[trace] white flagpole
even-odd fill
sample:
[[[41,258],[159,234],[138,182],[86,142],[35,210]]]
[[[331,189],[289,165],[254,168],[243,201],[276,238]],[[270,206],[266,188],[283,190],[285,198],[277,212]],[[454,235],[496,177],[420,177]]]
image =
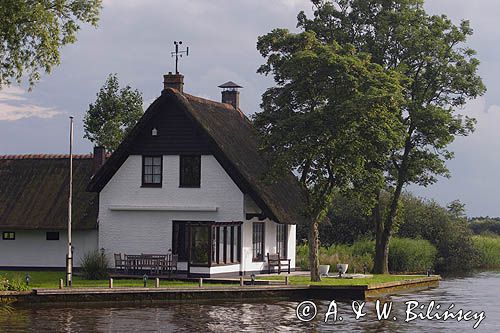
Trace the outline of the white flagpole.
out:
[[[68,247],[66,267],[67,268],[66,273],[66,286],[71,288],[72,284],[72,268],[73,264],[72,251],[72,222],[71,224],[72,218],[72,193],[73,171],[73,157],[72,153],[73,137],[73,116],[70,116],[70,145],[69,162],[70,160],[69,167],[69,185],[68,208]]]

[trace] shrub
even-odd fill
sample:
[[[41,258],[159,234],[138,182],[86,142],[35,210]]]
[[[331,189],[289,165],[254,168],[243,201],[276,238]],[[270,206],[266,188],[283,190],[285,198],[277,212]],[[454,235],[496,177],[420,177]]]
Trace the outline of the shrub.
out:
[[[393,237],[390,242],[388,263],[390,271],[399,272],[415,273],[416,272],[424,272],[430,268],[434,268],[436,260],[437,250],[429,241],[420,239],[397,238]]]
[[[415,197],[406,193],[402,199],[403,203],[403,217],[402,222],[397,233],[397,237],[417,239],[420,238],[430,241],[438,250],[438,258],[436,262],[436,270],[442,272],[453,272],[468,271],[476,266],[477,258],[477,253],[472,242],[472,233],[468,227],[468,223],[466,219],[457,214],[442,207],[433,200],[427,200]]]
[[[90,252],[86,253],[81,261],[81,267],[83,274],[84,278],[88,280],[97,280],[106,279],[110,276],[108,274],[109,264],[108,260],[105,254],[97,250],[95,250]]]
[[[25,291],[30,290],[30,289],[22,278],[18,276],[16,276],[9,278],[1,276],[0,277],[0,291]]]
[[[473,236],[472,240],[475,248],[478,254],[477,268],[500,268],[500,237],[496,236]]]

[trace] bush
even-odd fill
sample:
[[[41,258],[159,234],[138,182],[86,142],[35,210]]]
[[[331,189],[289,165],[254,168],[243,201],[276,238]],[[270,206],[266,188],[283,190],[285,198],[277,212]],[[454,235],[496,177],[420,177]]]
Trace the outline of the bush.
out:
[[[472,233],[468,227],[468,223],[466,219],[457,214],[442,207],[433,200],[427,200],[415,197],[409,194],[405,194],[402,199],[403,204],[402,217],[402,222],[397,232],[397,236],[402,238],[423,239],[430,241],[438,250],[438,258],[436,262],[436,270],[440,272],[460,272],[472,270],[476,265],[477,259],[477,253],[472,242]]]
[[[10,278],[0,276],[0,291],[26,291],[30,289],[26,284],[24,280],[17,276]]]
[[[97,280],[106,279],[109,277],[108,272],[109,266],[109,262],[105,254],[97,250],[95,250],[90,252],[86,253],[81,261],[81,267],[83,274],[84,278],[88,280]]]
[[[388,263],[390,271],[411,273],[420,272],[424,272],[430,268],[434,268],[436,260],[437,250],[429,241],[420,239],[397,238],[393,237],[390,242]]]
[[[473,236],[472,240],[475,248],[478,254],[477,268],[500,268],[500,237],[496,236]]]

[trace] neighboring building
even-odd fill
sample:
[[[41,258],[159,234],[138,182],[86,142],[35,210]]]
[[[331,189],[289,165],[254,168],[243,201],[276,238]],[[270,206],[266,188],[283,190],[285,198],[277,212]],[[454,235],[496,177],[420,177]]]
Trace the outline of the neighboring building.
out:
[[[67,242],[69,155],[0,155],[0,267],[38,267],[42,268],[53,267],[64,267],[67,250]],[[84,191],[93,172],[92,155],[74,155],[73,233],[74,259],[75,266],[79,266],[81,257],[88,251],[97,249],[97,233],[98,195]]]
[[[170,249],[179,256],[179,270],[197,276],[235,275],[267,271],[266,254],[280,252],[282,257],[290,257],[292,270],[295,266],[296,224],[304,222],[302,193],[295,179],[291,174],[272,184],[263,180],[267,163],[259,151],[257,136],[248,118],[240,111],[238,86],[231,82],[221,86],[223,104],[183,93],[183,75],[164,75],[164,89],[118,148],[90,180],[87,191],[98,193],[97,233],[95,216],[82,209],[75,211],[75,224],[89,229],[84,246],[75,242],[75,256],[81,255],[80,249],[101,249],[111,257],[113,253],[131,254],[152,253],[165,253]],[[31,212],[28,220],[22,216],[22,208],[15,214],[5,214],[0,211],[0,230],[16,232],[16,242],[22,240],[17,235],[22,229],[39,229],[31,232],[41,237],[43,229],[58,231],[62,240],[65,220],[63,206],[57,216],[47,215],[48,208],[43,212]],[[10,241],[0,241],[0,266],[31,266],[39,256],[41,262],[52,264],[52,260],[41,260],[51,254],[45,254],[45,245],[23,251],[20,246],[4,245]],[[36,182],[27,186],[44,188],[39,197],[33,193],[36,203],[59,194],[65,201],[67,180],[57,179],[59,187],[49,194],[44,184],[56,181],[49,174],[45,177],[31,176]],[[90,158],[82,159],[78,163],[88,162],[86,173],[75,173],[79,183],[91,175]],[[91,208],[97,202],[95,193],[81,194]],[[2,200],[14,200],[8,193],[0,189]],[[4,258],[4,247],[11,253],[19,251],[8,260]],[[28,199],[21,207],[33,209],[31,203]],[[9,224],[10,215],[15,216],[15,223]],[[90,222],[76,214],[86,214]],[[76,198],[75,205],[85,205]],[[30,159],[33,168],[40,168]],[[22,188],[25,184],[18,182],[16,186]],[[61,171],[60,179],[68,176]],[[63,258],[56,261],[64,264]],[[49,207],[55,203],[47,202]],[[62,246],[61,255],[65,253]]]

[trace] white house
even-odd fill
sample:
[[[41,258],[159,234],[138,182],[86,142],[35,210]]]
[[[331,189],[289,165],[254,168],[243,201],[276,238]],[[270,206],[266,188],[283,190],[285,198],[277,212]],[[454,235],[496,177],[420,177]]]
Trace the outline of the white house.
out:
[[[98,214],[94,228],[88,231],[81,244],[75,243],[75,258],[88,248],[101,249],[110,256],[115,254],[165,253],[170,250],[179,257],[178,269],[192,276],[214,276],[246,274],[267,271],[266,253],[277,253],[291,260],[292,271],[295,267],[296,223],[304,223],[302,214],[303,196],[292,174],[272,183],[264,181],[266,161],[258,149],[258,139],[250,121],[240,110],[238,86],[231,82],[222,86],[222,103],[207,100],[183,93],[183,75],[168,74],[164,76],[164,89],[118,148],[90,179],[87,190],[98,194]],[[31,239],[33,249],[17,254],[26,240],[14,226],[9,229],[0,211],[0,229],[17,232],[15,241],[0,241],[0,266],[54,265],[51,254],[45,252],[48,243]],[[98,165],[105,159],[102,150],[96,149],[93,163]],[[34,233],[41,233],[32,222],[24,225]],[[64,261],[58,258],[56,266],[63,266]],[[12,254],[8,259],[4,254],[6,249]],[[86,231],[77,229],[77,233],[84,235]],[[64,243],[61,232],[59,243]],[[93,193],[85,193],[92,198]]]
[[[67,250],[67,208],[69,168],[68,155],[39,155],[12,155],[0,156],[0,268],[57,268],[64,267]],[[81,258],[85,253],[98,248],[97,218],[98,214],[98,194],[86,192],[86,188],[95,168],[93,164],[99,161],[91,155],[74,155],[73,228],[73,243],[76,267],[78,266]]]

